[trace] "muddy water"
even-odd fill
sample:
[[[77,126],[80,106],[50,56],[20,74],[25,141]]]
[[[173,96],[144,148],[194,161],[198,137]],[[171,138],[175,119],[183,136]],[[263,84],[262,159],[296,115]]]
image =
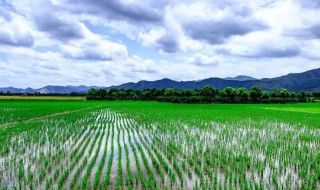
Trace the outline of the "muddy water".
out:
[[[96,151],[100,151],[99,140],[103,134],[101,130],[100,133],[97,139],[94,143],[94,147],[91,154],[90,155],[89,150],[91,146],[91,144],[85,152],[84,156],[87,156],[88,160],[87,162],[87,166],[84,168],[88,168],[87,167],[92,160]],[[79,179],[83,179],[87,172],[87,171],[88,170],[84,169],[79,176]],[[83,163],[81,162],[79,162],[79,165]],[[93,139],[96,137],[92,137]],[[93,165],[95,166],[98,164]]]
[[[110,136],[110,134],[109,134],[111,130],[109,132],[109,126],[106,122],[105,124],[105,133],[103,137],[100,149],[97,157],[96,162],[93,167],[92,170],[90,177],[90,180],[93,181],[94,181],[95,175],[95,171],[99,170],[98,169],[99,163],[100,163],[102,159],[106,159],[106,157],[103,157],[104,151],[108,148],[108,144],[107,139],[108,135]]]
[[[101,175],[100,177],[100,181],[104,181],[106,174],[107,176],[108,161],[110,157],[111,153],[111,144],[115,143],[113,142],[112,141],[112,134],[113,136],[112,130],[113,126],[108,124],[109,126],[109,134],[110,132],[108,142],[105,143],[108,143],[104,145],[107,150],[106,157],[101,159],[105,159],[104,163],[104,167],[102,169]]]
[[[116,181],[118,174],[118,151],[119,147],[118,146],[117,139],[121,132],[118,130],[116,126],[112,126],[114,127],[114,139],[113,143],[114,149],[113,159],[111,171],[110,177],[110,181],[112,184]]]
[[[34,186],[35,189],[45,188],[45,181],[54,176],[54,171],[58,168],[62,169],[57,179],[61,177],[62,173],[68,168],[73,161],[70,157],[72,151],[79,147],[78,154],[83,147],[85,152],[70,172],[63,186],[68,190],[77,170],[81,165],[84,157],[88,156],[88,162],[83,165],[83,170],[78,178],[76,186],[81,184],[89,163],[97,152],[97,159],[96,159],[89,177],[89,181],[92,185],[100,162],[104,160],[104,164],[100,177],[100,184],[104,181],[107,171],[107,167],[113,144],[114,150],[113,162],[111,169],[111,180],[110,189],[114,189],[119,176],[118,165],[121,161],[122,169],[122,176],[125,182],[130,169],[137,183],[134,189],[142,189],[134,153],[132,147],[136,150],[138,160],[140,164],[144,179],[148,179],[147,164],[157,179],[157,187],[162,188],[167,187],[171,189],[193,189],[196,184],[200,184],[200,177],[195,172],[195,167],[184,158],[200,159],[200,164],[196,163],[202,171],[204,183],[214,183],[205,170],[205,166],[210,167],[203,158],[215,151],[219,151],[219,156],[223,155],[231,159],[245,151],[251,162],[261,163],[267,161],[263,169],[258,172],[257,167],[250,167],[244,177],[239,180],[240,175],[227,173],[234,170],[229,164],[214,163],[218,166],[210,168],[216,179],[217,188],[227,189],[231,186],[237,189],[241,188],[244,180],[250,185],[261,184],[265,188],[274,188],[272,176],[277,174],[280,187],[291,189],[299,189],[306,179],[299,175],[299,168],[291,162],[287,162],[284,168],[284,160],[280,154],[270,157],[262,147],[254,147],[250,149],[249,142],[256,142],[251,139],[259,137],[264,144],[270,141],[276,141],[279,136],[273,129],[271,123],[269,128],[261,129],[238,127],[231,130],[230,126],[215,124],[211,130],[201,130],[195,127],[177,125],[177,131],[170,131],[164,132],[156,128],[164,126],[148,126],[128,117],[128,114],[123,114],[107,109],[102,109],[91,113],[85,118],[92,117],[88,126],[82,126],[78,129],[84,134],[78,135],[74,133],[70,134],[62,128],[58,128],[55,134],[56,142],[49,142],[49,127],[42,131],[38,139],[29,140],[27,136],[17,136],[10,141],[10,154],[0,158],[0,186],[5,185],[10,189],[19,182],[17,171],[21,160],[24,167],[25,178],[31,171],[35,177],[31,181],[35,184],[39,183],[38,180],[40,168],[44,168],[44,158],[48,158],[52,165],[51,169],[45,168],[46,174],[44,179],[39,186]],[[161,181],[160,172],[156,171],[151,156],[159,162],[156,151],[160,153],[176,176],[176,180],[172,187],[169,175],[165,172],[164,182]],[[310,154],[318,153],[319,142],[314,141],[310,142],[298,142],[298,150],[308,150]],[[279,130],[294,136],[295,128],[279,124]],[[184,181],[181,187],[177,171],[173,164],[174,160],[182,170]],[[173,160],[167,156],[168,147],[172,144],[177,147],[172,149]],[[287,143],[278,147],[279,152],[287,149],[292,145]],[[62,150],[62,156],[54,162],[52,158]],[[128,153],[130,164],[127,169],[127,161],[125,144],[128,148]],[[92,152],[89,156],[89,150],[96,135],[98,139],[94,142]],[[311,133],[305,129],[296,132],[300,134]],[[146,165],[141,157],[143,151],[147,159]],[[20,188],[27,189],[29,184],[24,184]],[[312,136],[319,136],[320,132],[313,132]],[[188,176],[188,168],[192,171],[191,177]],[[224,150],[232,150],[231,156]],[[320,188],[320,180],[315,185]],[[89,144],[85,147],[85,143],[88,138]],[[164,170],[164,166],[161,162],[160,167]],[[62,121],[61,125],[68,125]],[[119,151],[122,151],[119,159]],[[138,148],[140,144],[142,151]],[[82,121],[89,121],[87,118]],[[98,143],[101,137],[101,144]],[[150,149],[154,144],[154,149]],[[56,184],[57,180],[52,182]],[[297,135],[293,138],[297,139]]]
[[[78,161],[75,165],[75,167],[71,170],[67,179],[66,180],[65,187],[70,187],[72,179],[74,178],[76,172],[78,167],[80,167],[80,166],[82,163],[86,154],[89,150],[90,147],[93,142],[95,133],[91,133],[88,137],[89,137],[89,141],[88,145],[83,145],[80,150],[80,152],[82,148],[85,148],[85,153],[83,155]],[[72,161],[73,160],[70,160],[70,164]],[[77,155],[79,153],[78,151]],[[66,166],[67,167],[70,165]],[[83,171],[85,171],[84,169]]]
[[[124,143],[127,145],[129,154],[128,153],[130,164],[130,169],[132,173],[133,176],[138,176],[139,174],[136,164],[134,155],[131,145],[130,147],[130,142],[133,142],[133,146],[137,149],[136,145],[134,141],[133,135],[134,134],[130,133],[129,128],[127,121],[125,121],[125,125],[124,123],[125,128],[124,130],[126,134],[124,139]],[[140,162],[141,164],[141,159]],[[129,138],[130,136],[130,140]]]

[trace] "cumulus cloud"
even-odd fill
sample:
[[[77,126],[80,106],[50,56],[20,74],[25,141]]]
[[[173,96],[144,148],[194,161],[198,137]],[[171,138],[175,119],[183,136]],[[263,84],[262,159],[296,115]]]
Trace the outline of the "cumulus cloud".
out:
[[[84,38],[84,27],[77,16],[64,11],[64,8],[59,6],[55,5],[50,1],[44,0],[46,1],[27,1],[23,2],[17,6],[17,11],[21,11],[21,14],[29,20],[33,22],[33,25],[37,31],[47,34],[49,38],[57,40],[64,42],[71,40],[75,40],[79,39]]]
[[[316,9],[320,8],[320,2],[316,0],[296,0],[301,6],[305,8]]]
[[[220,44],[225,42],[229,38],[233,36],[240,35],[244,35],[253,31],[260,30],[268,28],[259,21],[250,20],[238,18],[233,18],[224,18],[221,20],[198,20],[190,21],[184,24],[184,28],[187,34],[194,39],[203,41],[207,42],[211,44]]]
[[[221,47],[216,50],[219,53],[228,55],[239,56],[250,58],[281,58],[298,56],[301,51],[301,44],[296,40],[292,38],[279,36],[271,31],[268,33],[262,33],[260,32],[249,34],[243,37],[234,38],[230,44]]]
[[[0,44],[2,44],[12,46],[30,47],[33,45],[34,41],[34,40],[33,36],[29,33],[22,33],[10,31],[3,31],[1,28],[0,30]]]
[[[0,7],[0,26],[1,24],[0,33],[0,44],[8,46],[25,47],[29,47],[33,46],[34,42],[34,38],[28,26],[28,21],[22,16],[11,12],[7,10],[2,7]]]
[[[298,29],[294,29],[288,30],[284,32],[284,35],[293,37],[298,39],[305,40],[320,39],[320,24],[316,24],[308,27],[302,27]]]
[[[176,53],[180,51],[181,47],[180,42],[182,34],[183,36],[181,29],[179,25],[172,17],[172,15],[169,15],[165,18],[166,22],[165,29],[165,33],[155,41],[156,45],[161,51],[168,53]]]
[[[111,0],[105,1],[107,0],[101,1],[81,0],[72,1],[74,6],[70,8],[78,13],[78,11],[85,12],[91,14],[96,14],[104,17],[111,20],[115,19],[118,20],[125,20],[135,22],[157,22],[162,20],[162,12],[158,9],[151,6],[145,1],[135,1]]]
[[[0,85],[13,84],[17,86],[33,85],[62,84],[111,85],[130,81],[147,80],[155,80],[161,78],[171,78],[177,80],[188,80],[201,79],[209,77],[224,77],[244,74],[259,78],[276,76],[290,72],[297,72],[318,67],[320,44],[320,26],[318,20],[320,16],[320,6],[319,1],[309,0],[288,0],[284,1],[260,0],[186,0],[103,0],[99,1],[83,0],[75,0],[71,2],[63,0],[26,0],[0,1],[0,60],[1,78],[6,78]],[[17,75],[26,81],[16,81]],[[151,55],[146,55],[145,48]],[[1,58],[1,54],[5,55],[5,59]]]
[[[76,42],[72,42],[64,45],[61,45],[62,52],[63,54],[66,58],[84,60],[98,61],[105,60],[122,60],[126,59],[127,55],[128,55],[126,47],[120,44],[107,41],[108,40],[99,39],[95,39],[97,40],[81,40]]]
[[[18,4],[14,4],[18,11],[21,11],[25,18],[29,19],[33,23],[26,27],[27,28],[34,29],[33,33],[37,34],[38,40],[43,43],[37,43],[37,46],[47,46],[50,51],[50,47],[56,47],[60,48],[60,52],[65,58],[70,59],[93,61],[98,61],[123,60],[128,56],[127,48],[120,43],[111,41],[101,34],[95,34],[88,28],[83,23],[80,16],[71,12],[68,12],[68,6],[61,1],[25,1],[21,2],[15,2]],[[30,7],[34,7],[34,11],[30,11]],[[15,37],[14,39],[20,39]]]
[[[157,70],[155,70],[156,64],[155,62],[149,59],[144,59],[136,55],[132,55],[134,56],[128,58],[124,63],[124,66],[129,69],[133,71],[135,71],[131,74],[134,75],[134,72],[143,73],[152,74],[156,74],[157,72]]]
[[[10,12],[5,9],[6,8],[0,7],[0,19],[1,17],[7,21],[11,21],[11,17],[12,19]]]
[[[271,46],[265,45],[267,46],[262,46],[258,49],[254,51],[248,53],[244,56],[250,57],[259,58],[278,58],[289,57],[293,57],[299,55],[300,51],[299,47],[279,47]]]
[[[38,29],[49,34],[49,36],[55,39],[62,41],[66,41],[79,39],[84,38],[83,27],[82,29],[81,23],[69,16],[56,14],[48,13],[46,17],[42,17],[45,13],[43,12],[40,14],[35,15],[35,23]]]
[[[313,39],[315,40],[305,41],[302,44],[303,48],[301,48],[301,56],[305,57],[312,60],[320,60],[320,53],[319,55],[320,49],[320,41],[317,39]]]
[[[177,53],[179,50],[179,43],[176,37],[172,35],[168,34],[167,34],[157,39],[156,43],[158,47],[158,48],[167,53]]]
[[[218,56],[209,56],[204,54],[200,54],[198,53],[191,57],[191,63],[199,66],[218,66],[221,62],[221,58]]]

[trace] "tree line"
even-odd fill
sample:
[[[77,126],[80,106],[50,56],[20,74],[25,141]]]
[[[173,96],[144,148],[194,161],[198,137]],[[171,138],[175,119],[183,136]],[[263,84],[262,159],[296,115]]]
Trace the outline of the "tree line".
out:
[[[87,100],[108,100],[112,101],[129,100],[135,101],[137,100],[182,103],[287,103],[310,102],[320,98],[320,93],[304,93],[306,92],[296,93],[283,88],[272,91],[263,91],[260,87],[254,86],[249,89],[243,88],[239,88],[227,87],[221,90],[215,88],[209,85],[205,85],[200,89],[176,89],[172,88],[156,89],[146,89],[142,90],[126,89],[112,89],[108,90],[102,89],[90,89],[87,94]]]

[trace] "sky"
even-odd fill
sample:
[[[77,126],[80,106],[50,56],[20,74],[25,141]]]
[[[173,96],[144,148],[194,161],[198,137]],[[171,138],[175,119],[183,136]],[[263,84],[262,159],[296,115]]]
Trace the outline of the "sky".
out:
[[[107,86],[142,80],[156,80],[164,78],[168,78],[179,81],[196,80],[212,77],[233,77],[239,75],[247,75],[257,78],[270,78],[292,73],[297,73],[320,67],[320,0],[159,0],[0,0],[0,87],[6,87],[11,86],[23,88],[29,87],[38,88],[48,85],[68,85]]]

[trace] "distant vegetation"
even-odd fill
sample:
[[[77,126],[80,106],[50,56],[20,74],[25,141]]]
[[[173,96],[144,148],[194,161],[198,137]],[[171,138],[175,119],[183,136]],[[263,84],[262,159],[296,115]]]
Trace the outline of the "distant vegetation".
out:
[[[85,101],[87,93],[83,93],[73,92],[68,94],[66,93],[50,93],[46,94],[40,93],[18,93],[4,92],[0,91],[0,100],[44,100],[50,101],[53,100],[63,100],[70,101],[68,100],[81,101]]]
[[[34,97],[39,96],[51,96],[49,97],[56,96],[60,96],[67,97],[65,96],[76,97],[84,97],[88,94],[86,93],[79,92],[63,93],[42,93],[38,92],[32,93],[34,92],[30,93],[15,93],[8,91],[6,92],[0,91],[0,96],[36,96]]]
[[[104,89],[91,89],[86,93],[73,92],[69,93],[50,93],[46,94],[38,93],[20,93],[0,92],[0,100],[86,100],[98,100],[121,101],[157,101],[162,102],[185,103],[267,103],[287,103],[310,102],[315,102],[320,101],[320,92],[315,92],[311,93],[303,92],[297,93],[284,88],[272,91],[266,91],[257,86],[249,88],[251,89],[227,87],[220,90],[209,85],[205,85],[200,89],[177,89],[171,88],[135,90],[137,89],[117,89],[113,88],[108,90]]]
[[[0,100],[69,100],[67,101],[71,100],[80,101],[80,100],[84,101],[85,99],[85,97],[77,96],[66,96],[68,95],[62,96],[64,95],[56,96],[35,96],[17,95],[13,95],[7,96],[0,95]]]
[[[260,88],[256,86],[252,87],[249,91],[245,88],[235,88],[229,87],[219,90],[209,85],[205,85],[202,89],[185,89],[185,90],[169,88],[161,89],[147,89],[143,90],[123,89],[112,89],[108,90],[102,89],[90,89],[87,95],[87,100],[109,100],[113,101],[124,100],[138,100],[167,102],[182,103],[287,103],[308,102],[312,102],[320,98],[320,93],[304,93],[306,92],[297,93],[290,91],[286,89],[282,89],[271,91],[264,91]]]

